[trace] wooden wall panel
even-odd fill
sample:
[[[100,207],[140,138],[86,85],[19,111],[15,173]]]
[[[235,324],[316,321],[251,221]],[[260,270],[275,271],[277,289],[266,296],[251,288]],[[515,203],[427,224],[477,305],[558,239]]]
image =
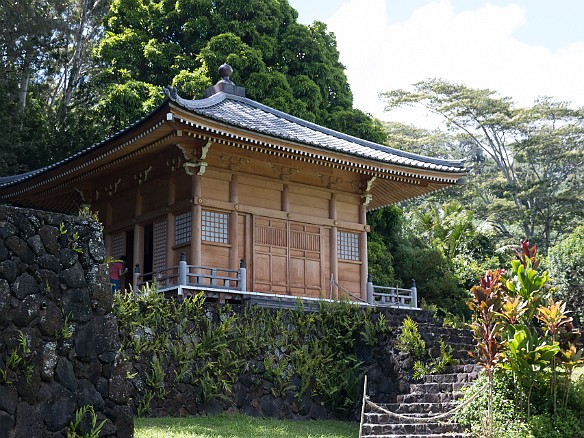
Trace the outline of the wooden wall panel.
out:
[[[174,174],[175,182],[175,202],[178,202],[186,200],[191,199],[192,195],[192,177],[181,170],[179,170]]]
[[[243,205],[253,206],[272,209],[275,210],[281,210],[281,189],[282,185],[276,182],[273,184],[262,184],[257,186],[249,185],[243,181],[249,181],[249,178],[239,178],[238,191],[239,203]],[[259,182],[265,182],[257,180]]]
[[[216,200],[228,202],[229,200],[229,181],[223,178],[219,179],[217,174],[209,175],[208,176],[206,172],[201,179],[202,197],[211,199]]]
[[[329,218],[329,213],[328,200],[326,199],[310,196],[310,194],[290,193],[289,195],[290,207],[290,211],[294,213],[303,214],[318,217]]]
[[[135,218],[135,209],[136,199],[134,191],[129,190],[122,193],[112,198],[112,224],[116,224],[123,221]]]
[[[357,297],[361,297],[360,271],[361,267],[361,263],[349,262],[339,260],[339,278],[337,282],[340,286],[347,290]],[[341,297],[347,296],[344,293],[340,292]]]
[[[342,221],[355,222],[359,222],[360,217],[359,213],[360,205],[359,206],[360,199],[358,198],[351,199],[347,197],[342,197],[342,201],[339,196],[337,199],[337,214],[338,220]]]
[[[203,266],[214,267],[226,269],[230,268],[229,267],[229,246],[220,246],[209,243],[203,241],[201,247],[202,254],[201,257],[201,262]]]
[[[143,194],[143,202],[142,213],[145,214],[157,209],[163,208],[168,205],[168,179],[164,178],[160,178],[160,179],[147,182],[140,187]]]

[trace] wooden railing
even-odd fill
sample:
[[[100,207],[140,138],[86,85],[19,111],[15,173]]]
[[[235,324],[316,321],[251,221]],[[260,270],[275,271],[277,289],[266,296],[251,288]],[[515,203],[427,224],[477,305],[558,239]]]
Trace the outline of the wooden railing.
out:
[[[332,300],[334,295],[333,290],[335,287],[348,298],[358,302],[366,303],[370,305],[379,306],[418,309],[417,302],[417,291],[415,279],[411,288],[405,288],[393,287],[374,285],[371,280],[371,276],[369,276],[367,284],[367,300],[361,299],[358,294],[352,293],[343,287],[335,281],[334,277],[331,273],[330,286],[330,300]]]
[[[214,290],[234,292],[252,293],[247,291],[245,262],[242,258],[239,269],[227,269],[203,266],[188,265],[182,253],[179,265],[159,271],[141,274],[137,265],[134,274],[134,290],[147,283],[156,282],[159,292],[178,288],[178,294],[182,296],[182,287],[200,287],[206,290]],[[331,276],[329,301],[332,301],[333,293],[333,287],[337,287],[350,297],[366,305],[394,307],[401,308],[417,309],[417,289],[414,281],[413,285],[410,289],[405,288],[373,285],[370,278],[367,284],[367,297],[366,301],[344,289]]]
[[[180,293],[180,286],[196,286],[208,289],[221,289],[235,291],[247,291],[246,278],[246,270],[244,260],[241,261],[240,268],[235,270],[203,266],[188,265],[182,254],[181,259],[178,266],[176,266],[155,272],[141,273],[137,265],[135,270],[133,286],[135,290],[146,283],[156,282],[159,291],[178,288]]]
[[[382,306],[386,306],[417,309],[417,288],[414,280],[412,287],[408,289],[404,288],[373,285],[373,284],[370,280],[367,284],[368,303],[373,305]]]

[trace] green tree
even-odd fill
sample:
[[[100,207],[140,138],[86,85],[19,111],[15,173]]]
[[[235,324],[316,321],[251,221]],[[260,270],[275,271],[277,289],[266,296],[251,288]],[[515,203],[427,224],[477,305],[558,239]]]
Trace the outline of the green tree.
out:
[[[95,141],[97,132],[94,126],[85,88],[86,82],[94,66],[90,54],[100,34],[100,20],[109,0],[69,0],[65,1],[49,0],[36,0],[21,2],[9,0],[0,4],[0,21],[5,32],[0,34],[0,86],[3,90],[0,94],[0,153],[0,173],[10,174],[31,169],[62,158],[79,149],[79,144],[86,145]]]
[[[572,233],[566,236],[549,250],[548,259],[551,275],[554,279],[558,287],[557,296],[561,299],[567,302],[570,309],[575,312],[575,316],[580,322],[584,321],[584,225],[580,225],[574,229]]]
[[[389,108],[407,105],[421,105],[429,111],[444,116],[448,128],[460,146],[469,150],[474,163],[473,184],[476,188],[469,195],[468,200],[474,204],[476,213],[489,220],[502,238],[515,240],[519,235],[540,243],[544,250],[550,247],[558,237],[572,228],[583,215],[583,174],[581,170],[584,157],[584,110],[572,110],[566,103],[540,98],[532,108],[516,108],[510,98],[498,96],[494,91],[476,89],[435,79],[414,84],[414,92],[395,90],[382,94]]]
[[[136,114],[147,109],[150,105],[140,105],[135,98],[135,89],[152,90],[170,84],[176,85],[180,94],[193,98],[200,98],[205,85],[216,81],[218,67],[225,62],[233,66],[233,82],[246,88],[248,97],[288,113],[351,134],[375,141],[385,141],[383,128],[367,114],[352,107],[353,99],[336,45],[334,35],[328,32],[324,23],[316,22],[309,26],[296,23],[297,13],[286,1],[276,0],[180,0],[176,1],[132,0],[114,0],[105,18],[105,31],[97,52],[103,70],[95,79],[102,124],[112,120],[109,108],[113,102],[124,105],[116,109],[118,115],[110,129],[114,130],[134,120]],[[122,95],[124,99],[115,99],[111,94]],[[153,99],[153,94],[147,93],[146,100]]]
[[[457,314],[465,313],[464,302],[466,295],[462,282],[456,277],[454,267],[451,260],[445,255],[444,250],[437,242],[424,236],[417,221],[413,221],[410,215],[406,216],[398,206],[391,206],[386,208],[371,212],[368,216],[368,220],[371,227],[368,244],[369,268],[374,284],[389,286],[394,285],[405,287],[411,287],[413,279],[417,285],[419,299],[423,299],[444,309]]]

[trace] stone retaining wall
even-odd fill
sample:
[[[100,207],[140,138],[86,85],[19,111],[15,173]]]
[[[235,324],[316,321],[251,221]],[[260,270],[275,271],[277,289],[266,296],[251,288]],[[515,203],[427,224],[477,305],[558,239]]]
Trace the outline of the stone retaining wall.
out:
[[[133,414],[129,405],[129,395],[124,393],[115,378],[118,343],[116,318],[111,312],[113,300],[104,262],[105,255],[101,225],[92,220],[53,213],[7,207],[0,208],[0,438],[65,437],[77,409],[89,405],[93,407],[99,424],[105,420],[100,437],[133,437]],[[81,426],[86,428],[90,419],[88,415]]]
[[[181,372],[182,365],[173,352],[177,340],[167,334],[181,333],[182,338],[186,336],[184,330],[166,324],[163,331],[140,322],[132,325],[136,329],[131,333],[120,333],[128,338],[142,338],[143,342],[147,340],[156,345],[166,342],[167,347],[157,347],[157,351],[138,354],[131,349],[125,350],[122,355],[126,359],[119,373],[134,376],[125,382],[126,392],[132,395],[131,404],[136,414],[154,417],[205,415],[220,413],[243,413],[253,416],[300,420],[335,418],[359,421],[362,382],[354,386],[355,399],[360,404],[338,411],[322,395],[311,395],[313,382],[308,382],[296,373],[289,359],[287,368],[282,371],[288,375],[284,384],[274,377],[274,371],[266,369],[267,364],[279,357],[291,358],[298,346],[290,344],[259,351],[252,357],[242,357],[235,355],[234,360],[246,362],[244,366],[234,367],[232,371],[238,375],[220,396],[201,400],[200,376],[196,376],[194,371],[187,374]],[[413,359],[409,354],[398,351],[394,346],[404,318],[409,315],[422,325],[436,324],[430,312],[392,309],[384,309],[371,314],[371,318],[378,319],[382,313],[390,332],[379,335],[377,343],[371,347],[357,337],[354,352],[368,377],[368,395],[380,403],[394,401],[397,395],[408,392],[411,379]],[[204,304],[204,319],[219,322],[222,304]],[[225,317],[240,320],[239,315],[245,312],[245,305],[229,305]],[[154,359],[161,370],[162,377],[153,385]],[[436,349],[438,342],[428,337],[428,349]],[[204,322],[191,317],[190,322],[195,326]],[[159,342],[156,338],[162,331],[166,336]],[[207,361],[214,362],[219,359],[209,356]],[[294,324],[287,324],[289,330],[295,330]],[[265,309],[266,312],[277,313],[276,309]],[[293,319],[283,315],[282,319],[287,321]],[[340,375],[333,377],[341,381],[344,377]],[[159,311],[162,315],[168,311]]]
[[[137,358],[133,351],[120,351],[121,341],[116,317],[112,312],[113,299],[107,275],[101,225],[87,218],[0,206],[0,438],[66,437],[76,411],[88,405],[95,410],[98,425],[105,420],[100,437],[133,437],[133,417],[143,399],[152,370],[152,357]],[[297,395],[302,382],[294,378],[286,391],[276,390],[265,369],[263,357],[251,357],[245,368],[250,370],[239,375],[227,394],[202,401],[195,396],[201,389],[191,382],[176,379],[178,367],[168,352],[159,356],[164,369],[165,381],[156,397],[150,401],[147,416],[178,416],[201,415],[223,412],[241,412],[249,415],[299,419],[329,418],[337,415],[321,398]],[[412,358],[394,348],[397,333],[404,317],[409,314],[427,329],[422,333],[431,349],[437,349],[429,327],[435,324],[430,312],[387,309],[382,312],[388,325],[394,329],[373,347],[360,343],[356,347],[358,359],[365,365],[369,383],[368,394],[378,402],[388,402],[408,390],[411,374]],[[209,304],[205,315],[217,320],[217,306]],[[88,431],[89,419],[87,415],[78,432]],[[358,409],[344,417],[357,419]]]

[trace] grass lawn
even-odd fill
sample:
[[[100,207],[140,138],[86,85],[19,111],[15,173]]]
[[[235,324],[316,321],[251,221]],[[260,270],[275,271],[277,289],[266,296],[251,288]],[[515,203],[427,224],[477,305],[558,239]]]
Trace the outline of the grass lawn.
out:
[[[250,417],[242,414],[228,415],[223,414],[214,416],[181,418],[135,418],[135,438],[251,438],[353,438],[358,436],[359,430],[359,423],[328,420],[300,421]]]

